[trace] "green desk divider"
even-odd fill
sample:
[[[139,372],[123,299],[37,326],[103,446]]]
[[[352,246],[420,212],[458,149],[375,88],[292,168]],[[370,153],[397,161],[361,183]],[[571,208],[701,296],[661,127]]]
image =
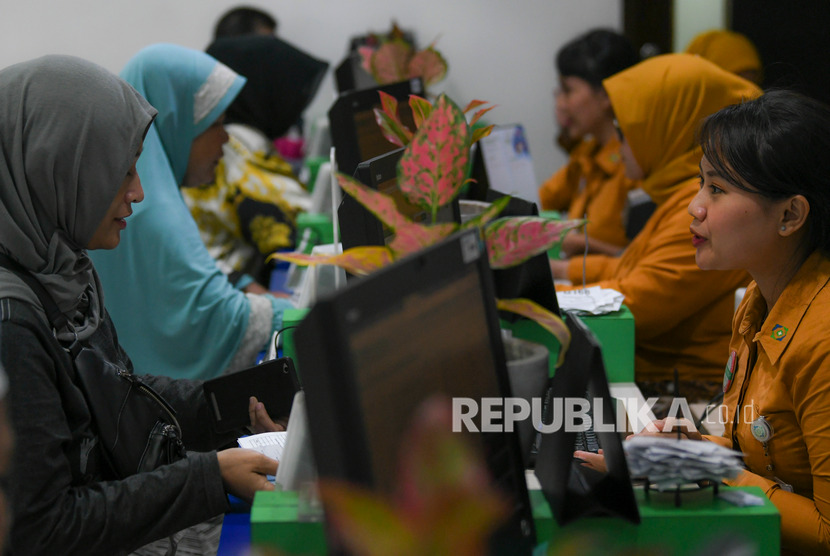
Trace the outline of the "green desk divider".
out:
[[[738,507],[714,496],[712,487],[681,494],[681,507],[674,506],[674,492],[662,493],[652,490],[647,499],[642,488],[634,489],[642,521],[637,525],[617,518],[593,517],[579,520],[562,527],[553,519],[542,492],[538,490],[530,490],[539,543],[547,541],[553,548],[559,543],[566,545],[568,540],[579,540],[584,553],[647,554],[662,554],[676,556],[698,556],[702,554],[719,554],[717,542],[740,541],[751,545],[747,553],[762,556],[780,554],[780,513],[766,497],[760,487],[721,487],[721,492],[731,488],[744,490],[763,499],[763,506]]]
[[[539,545],[547,543],[553,546],[570,541],[578,541],[582,547],[581,553],[599,553],[602,549],[629,554],[647,553],[680,556],[719,553],[710,545],[720,540],[740,540],[750,543],[754,549],[750,553],[763,556],[780,554],[780,514],[759,487],[733,487],[755,494],[763,499],[764,505],[740,508],[713,496],[713,490],[709,488],[682,494],[682,506],[675,507],[673,493],[651,492],[647,499],[641,487],[635,490],[642,521],[637,525],[616,518],[604,517],[585,518],[561,527],[555,521],[542,492],[538,490],[529,490]],[[298,521],[298,493],[288,491],[256,492],[251,513],[251,539],[254,546],[275,548],[287,555],[322,555],[327,553],[323,521]]]
[[[257,491],[255,495],[251,511],[251,546],[277,548],[281,554],[311,556],[328,554],[323,521],[300,521],[298,517],[299,497],[297,491]]]
[[[634,318],[629,309],[623,305],[619,311],[597,316],[584,316],[580,317],[597,337],[602,347],[603,358],[609,382],[634,382]],[[543,344],[550,350],[549,366],[550,376],[553,376],[560,346],[557,340],[548,332],[534,321],[526,319],[521,319],[511,323],[503,320],[501,324],[503,328],[510,330],[515,337]]]
[[[295,368],[301,380],[301,372],[296,357],[296,352],[294,344],[294,328],[298,325],[308,312],[308,309],[286,309],[283,313],[283,326],[281,335],[283,350],[283,356],[292,358],[295,363]]]
[[[308,182],[306,185],[308,191],[312,192],[315,186],[316,178],[322,164],[329,162],[329,158],[324,156],[309,156],[303,161],[303,165],[308,168],[309,174]]]
[[[318,213],[302,213],[297,216],[297,237],[302,238],[306,228],[313,229],[312,246],[333,243],[333,234],[332,221],[331,217],[326,214]]]

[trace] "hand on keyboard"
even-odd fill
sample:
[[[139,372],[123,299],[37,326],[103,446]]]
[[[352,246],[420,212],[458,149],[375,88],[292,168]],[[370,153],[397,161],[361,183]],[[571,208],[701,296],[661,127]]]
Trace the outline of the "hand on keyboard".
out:
[[[585,451],[574,451],[574,458],[581,460],[581,465],[604,473],[607,472],[603,451],[600,449],[597,453]]]

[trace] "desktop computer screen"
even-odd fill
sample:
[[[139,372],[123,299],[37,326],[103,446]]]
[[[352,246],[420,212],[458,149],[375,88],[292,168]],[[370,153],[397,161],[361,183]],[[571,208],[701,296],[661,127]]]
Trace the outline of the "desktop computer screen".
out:
[[[599,343],[591,331],[577,315],[568,313],[566,320],[571,336],[571,342],[564,361],[553,377],[546,406],[562,414],[549,416],[542,423],[560,423],[556,430],[542,434],[535,466],[535,472],[553,514],[561,526],[580,518],[592,516],[615,516],[637,524],[641,521],[622,445],[621,433],[616,431],[615,406],[611,397]],[[607,467],[606,474],[586,468],[573,456],[578,434],[576,428],[589,429],[598,440],[598,447],[603,450]],[[585,413],[596,420],[602,419],[601,426],[595,420],[590,426],[575,416],[571,427],[572,416],[568,414],[569,400],[586,400],[590,405]]]
[[[402,440],[410,426],[413,415],[423,402],[434,394],[478,400],[511,395],[487,260],[476,232],[467,230],[351,284],[327,299],[320,299],[295,331],[298,366],[305,392],[312,446],[320,477],[344,480],[390,494],[395,490]],[[495,483],[513,502],[509,521],[494,535],[492,543],[495,553],[530,554],[535,536],[518,437],[514,432],[463,432],[468,440],[481,451]]]
[[[478,141],[471,152],[471,177],[474,181],[468,186],[467,199],[485,201],[488,190],[494,190],[530,201],[537,198],[539,183],[536,178],[532,159],[524,127],[520,124],[495,126],[488,135]]]
[[[374,109],[381,106],[379,90],[389,94],[399,100],[399,114],[402,122],[414,132],[415,128],[414,121],[408,101],[411,94],[424,95],[424,90],[421,78],[414,78],[403,82],[371,88],[346,92],[338,96],[328,113],[331,138],[335,151],[335,156],[338,170],[348,175],[353,175],[359,163],[396,149],[397,147],[385,138],[380,127],[375,120]]]

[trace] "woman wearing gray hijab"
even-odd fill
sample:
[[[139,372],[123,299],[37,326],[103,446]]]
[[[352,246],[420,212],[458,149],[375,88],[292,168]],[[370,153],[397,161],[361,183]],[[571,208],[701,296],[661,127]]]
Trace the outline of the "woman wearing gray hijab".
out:
[[[8,544],[12,554],[123,554],[160,539],[175,554],[175,535],[183,529],[220,515],[228,508],[227,493],[251,500],[254,490],[273,488],[264,475],[275,471],[276,461],[246,449],[211,451],[235,438],[215,438],[205,426],[207,410],[200,383],[157,377],[141,377],[175,407],[188,449],[205,450],[150,471],[119,478],[109,465],[87,402],[77,383],[72,360],[61,343],[77,338],[122,368],[132,371],[130,360],[118,344],[116,332],[105,309],[103,292],[86,249],[116,247],[134,204],[144,198],[135,166],[148,128],[157,111],[123,80],[94,64],[69,56],[49,56],[5,68],[0,76],[0,251],[37,278],[69,321],[65,329],[53,330],[36,295],[16,274],[0,267],[0,359],[10,382],[7,403],[17,444],[6,486],[14,519]]]

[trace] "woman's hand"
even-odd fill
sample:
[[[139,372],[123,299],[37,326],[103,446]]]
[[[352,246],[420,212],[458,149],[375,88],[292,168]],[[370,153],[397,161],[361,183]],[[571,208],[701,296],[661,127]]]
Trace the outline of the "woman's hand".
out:
[[[605,461],[602,448],[597,453],[581,451],[574,451],[574,457],[583,460],[581,465],[603,473],[607,472]]]
[[[286,430],[283,423],[273,421],[265,408],[263,403],[259,402],[256,397],[251,396],[249,400],[249,414],[251,423],[250,426],[253,433],[256,434],[267,432],[273,432]]]
[[[275,474],[278,466],[277,461],[255,451],[241,448],[232,448],[216,453],[225,490],[229,493],[250,503],[253,499],[255,492],[259,490],[270,491],[275,489],[274,485],[267,479],[266,475]]]
[[[570,231],[565,236],[560,247],[560,252],[565,254],[569,258],[575,256],[580,256],[584,253],[586,242],[584,234],[576,231]]]
[[[677,431],[680,430],[682,439],[702,440],[702,436],[697,430],[692,422],[686,419],[680,419],[669,417],[668,418],[656,420],[650,423],[639,433],[628,436],[626,440],[638,436],[659,436],[671,438],[677,438]],[[602,448],[597,453],[581,451],[574,451],[574,457],[583,460],[582,465],[601,472],[606,472],[607,470]]]

